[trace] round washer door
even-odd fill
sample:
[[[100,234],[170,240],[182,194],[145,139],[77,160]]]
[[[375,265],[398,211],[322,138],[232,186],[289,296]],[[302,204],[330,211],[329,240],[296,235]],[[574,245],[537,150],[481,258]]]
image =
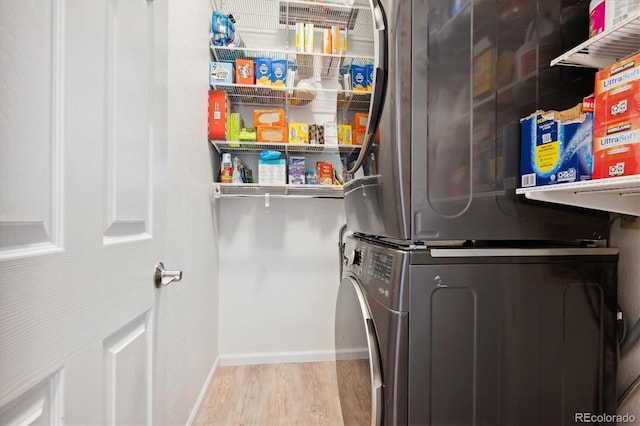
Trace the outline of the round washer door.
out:
[[[337,296],[335,325],[336,365],[337,377],[342,414],[345,425],[367,425],[378,426],[382,424],[383,404],[382,374],[378,344],[375,331],[375,327],[363,291],[355,278],[347,277],[342,279]]]

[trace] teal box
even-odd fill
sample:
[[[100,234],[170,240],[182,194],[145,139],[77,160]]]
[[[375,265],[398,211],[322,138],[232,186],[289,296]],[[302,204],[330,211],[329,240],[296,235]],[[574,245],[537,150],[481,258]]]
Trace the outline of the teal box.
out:
[[[272,72],[272,60],[269,58],[258,57],[256,60],[255,76],[256,78],[256,85],[267,86],[271,86]]]
[[[233,64],[226,62],[210,62],[210,87],[215,88],[219,84],[233,84],[234,70]]]
[[[521,157],[520,166],[521,188],[572,182],[591,179],[593,160],[592,146],[593,122],[593,112],[583,113],[580,119],[565,121],[557,120],[554,112],[537,112],[521,120]]]
[[[283,87],[286,85],[287,67],[287,60],[272,60],[271,64],[272,66],[272,71],[271,78],[272,86],[278,86]]]

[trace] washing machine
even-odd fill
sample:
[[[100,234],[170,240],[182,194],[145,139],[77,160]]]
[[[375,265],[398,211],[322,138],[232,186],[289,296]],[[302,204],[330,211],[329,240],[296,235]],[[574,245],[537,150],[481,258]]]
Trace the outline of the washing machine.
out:
[[[489,247],[467,242],[439,242],[437,246],[405,244],[355,234],[349,235],[341,245],[341,278],[335,310],[335,355],[340,401],[345,425],[578,425],[576,413],[616,414],[616,290],[617,250],[604,247]]]

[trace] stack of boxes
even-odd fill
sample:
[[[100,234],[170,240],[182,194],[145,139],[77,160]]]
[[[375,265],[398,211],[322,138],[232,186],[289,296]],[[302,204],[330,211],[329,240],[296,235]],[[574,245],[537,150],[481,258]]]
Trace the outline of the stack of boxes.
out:
[[[521,120],[521,187],[529,187],[591,179],[598,179],[640,174],[640,53],[599,71],[596,75],[594,97],[585,98],[584,102],[569,110],[559,112],[553,111],[538,111]]]
[[[627,59],[596,73],[594,136],[593,150],[594,158],[593,179],[640,174],[640,53]]]

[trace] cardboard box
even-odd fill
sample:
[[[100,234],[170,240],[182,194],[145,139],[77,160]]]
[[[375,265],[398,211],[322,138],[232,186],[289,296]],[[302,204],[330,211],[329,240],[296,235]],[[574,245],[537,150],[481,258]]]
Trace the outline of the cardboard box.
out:
[[[307,123],[289,123],[289,143],[298,144],[309,144],[309,127]]]
[[[360,66],[352,65],[351,69],[352,91],[358,91],[363,92],[367,91],[368,83],[367,70],[366,66]]]
[[[305,173],[306,169],[305,163],[306,161],[304,157],[298,157],[290,156],[289,159],[289,184],[305,184]]]
[[[640,174],[640,53],[596,73],[593,152],[594,156],[593,179]]]
[[[331,27],[331,37],[332,49],[331,53],[334,55],[341,55],[342,51],[340,28],[340,27],[335,25]]]
[[[254,111],[254,127],[263,126],[286,126],[285,113],[283,109],[260,109]]]
[[[318,184],[323,185],[333,185],[333,164],[329,162],[317,162],[318,180]]]
[[[225,91],[209,90],[208,97],[208,136],[210,140],[228,140],[227,124],[228,122],[231,109],[229,98]]]
[[[595,84],[595,108],[594,127],[602,127],[640,118],[640,53],[619,62],[596,73]]]
[[[239,137],[240,131],[244,126],[243,121],[239,113],[231,113],[229,116],[227,134],[228,132],[228,141],[239,141]]]
[[[332,146],[338,146],[337,129],[337,124],[333,122],[329,122],[324,124],[324,141],[325,145]]]
[[[366,134],[366,130],[361,128],[357,128],[352,131],[352,144],[355,145],[363,145],[365,138]]]
[[[210,87],[214,89],[216,85],[221,84],[233,84],[234,70],[233,64],[226,62],[210,62],[210,66],[209,70],[210,74]]]
[[[299,53],[304,52],[305,44],[305,23],[295,22],[295,51]]]
[[[571,109],[562,112],[552,111],[538,111],[525,118],[521,119],[521,162],[520,167],[521,187],[530,187],[579,181],[591,179],[591,173],[593,161],[592,148],[593,112],[582,112],[582,103]]]
[[[352,134],[351,125],[339,124],[338,127],[338,132],[337,136],[339,145],[352,145]]]
[[[256,138],[257,142],[284,143],[288,143],[288,131],[287,127],[283,126],[258,126]]]
[[[322,50],[323,55],[324,54],[332,54],[333,47],[332,38],[332,30],[328,28],[326,28],[322,30],[323,37]]]
[[[271,85],[277,87],[282,87],[286,86],[287,72],[287,60],[273,60],[272,64]]]
[[[353,119],[352,128],[354,131],[358,129],[366,130],[368,122],[368,114],[366,113],[355,113]]]
[[[254,61],[249,59],[236,59],[236,70],[235,74],[236,78],[236,84],[246,84],[251,85],[255,84],[255,68]]]
[[[256,85],[261,86],[272,86],[271,78],[272,80],[272,61],[270,58],[258,57],[256,60],[256,68],[255,72],[256,74]]]
[[[286,159],[277,159],[269,160],[259,159],[258,168],[258,183],[261,184],[282,185],[286,184]]]

